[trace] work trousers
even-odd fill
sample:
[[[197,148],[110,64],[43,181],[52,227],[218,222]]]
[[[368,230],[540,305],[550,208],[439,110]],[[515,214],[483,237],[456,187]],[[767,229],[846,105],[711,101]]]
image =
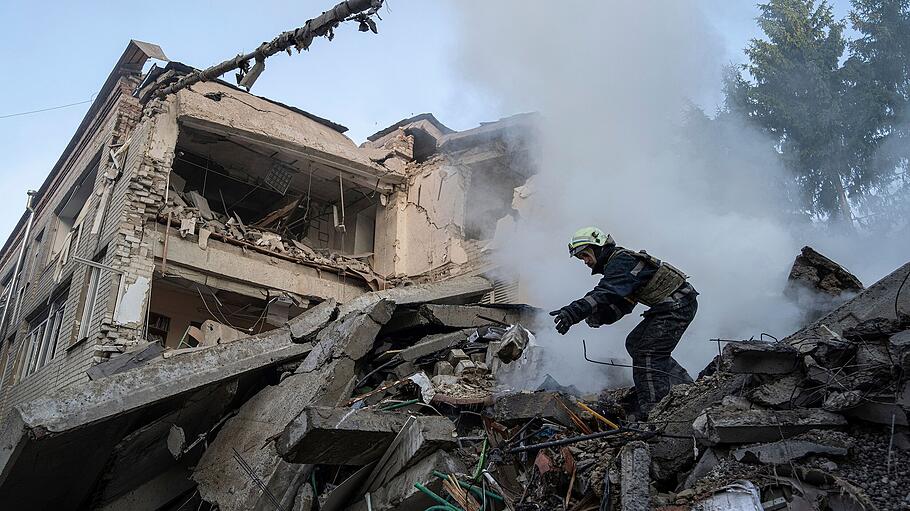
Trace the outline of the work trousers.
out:
[[[696,295],[690,294],[670,304],[660,304],[642,314],[644,318],[630,333],[626,340],[626,348],[632,359],[633,367],[633,377],[641,416],[645,419],[653,406],[669,393],[671,385],[694,382],[688,373],[671,355],[685,331],[695,316],[697,308]]]

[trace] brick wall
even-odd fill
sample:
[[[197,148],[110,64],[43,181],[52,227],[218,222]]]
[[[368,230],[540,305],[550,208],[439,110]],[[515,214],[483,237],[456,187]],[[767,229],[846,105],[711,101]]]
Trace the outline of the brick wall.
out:
[[[86,266],[73,260],[73,255],[91,259],[106,249],[115,238],[108,231],[92,236],[91,229],[102,197],[96,192],[88,197],[88,207],[78,245],[71,250],[69,261],[60,272],[56,272],[56,258],[49,257],[57,223],[56,211],[69,192],[92,164],[101,163],[92,190],[99,191],[103,185],[109,162],[107,155],[109,148],[124,141],[138,122],[142,110],[131,94],[137,79],[125,77],[105,100],[105,106],[98,113],[74,151],[68,155],[56,181],[38,201],[30,244],[38,233],[43,233],[41,244],[29,247],[30,252],[20,278],[20,286],[27,286],[18,320],[8,328],[8,333],[17,332],[5,363],[4,377],[0,391],[0,413],[4,416],[9,406],[87,380],[85,371],[92,362],[94,339],[98,337],[107,309],[114,305],[109,298],[117,284],[108,278],[100,280],[98,310],[87,341],[74,344],[88,273]],[[52,359],[34,373],[19,379],[17,361],[24,359],[25,339],[30,327],[24,319],[34,316],[46,307],[50,297],[66,287],[69,289],[63,312],[58,342]],[[14,265],[20,246],[14,243],[3,257],[3,268]],[[108,216],[116,212],[111,202],[102,213]],[[109,249],[102,262],[109,265],[114,255]]]

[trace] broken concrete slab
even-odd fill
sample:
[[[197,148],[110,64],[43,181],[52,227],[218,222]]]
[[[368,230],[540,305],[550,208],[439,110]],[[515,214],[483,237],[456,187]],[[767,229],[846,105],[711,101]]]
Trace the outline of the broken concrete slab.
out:
[[[847,340],[865,344],[873,342],[887,344],[888,339],[893,335],[905,330],[910,326],[910,317],[901,315],[903,316],[897,319],[886,317],[873,317],[860,322],[853,326],[844,329],[842,333],[842,337]]]
[[[470,358],[463,349],[452,349],[446,356],[446,361],[456,367],[458,363],[462,361],[467,360]]]
[[[649,416],[650,421],[662,425],[664,433],[682,438],[658,437],[651,445],[653,476],[660,481],[675,480],[695,461],[693,451],[692,440],[684,438],[692,435],[692,423],[702,412],[706,408],[730,395],[737,395],[752,375],[719,373],[715,375],[702,378],[690,385],[679,385],[671,387],[670,393],[653,408]]]
[[[446,426],[439,431],[449,431],[448,436],[437,435],[435,439],[428,433],[426,425],[421,423],[421,418],[417,417],[413,420],[407,421],[376,465],[365,482],[364,489],[371,492],[381,487],[410,467],[417,463],[437,448],[450,451],[454,449],[457,445],[454,427]]]
[[[411,305],[423,303],[442,303],[447,304],[468,303],[472,300],[480,298],[484,294],[492,290],[492,284],[486,279],[482,277],[459,277],[444,281],[400,287],[387,290],[367,293],[360,296],[341,306],[339,313],[341,317],[352,311],[362,308],[367,304],[383,299],[392,300],[397,306]]]
[[[840,412],[847,416],[859,420],[889,426],[893,424],[897,426],[906,426],[910,425],[907,412],[900,404],[894,402],[894,395],[863,395],[863,399],[856,406],[845,409]]]
[[[783,343],[774,343],[759,341],[740,341],[727,343],[723,350],[723,359],[727,370],[732,373],[769,374],[789,374],[798,368],[799,354],[797,350],[791,346]]]
[[[472,360],[468,359],[464,360],[460,360],[455,367],[454,374],[460,376],[467,373],[469,374],[477,371],[477,366]]]
[[[89,368],[86,372],[91,380],[96,380],[143,366],[160,357],[165,348],[160,343],[151,343],[141,349],[125,353],[119,356],[111,358],[106,361]]]
[[[393,315],[392,319],[386,324],[381,332],[381,336],[397,334],[418,329],[425,329],[431,325],[430,321],[420,313],[419,308],[407,307],[398,307]]]
[[[323,328],[316,337],[316,344],[295,372],[278,385],[267,387],[247,401],[233,418],[227,421],[201,458],[193,475],[203,499],[211,503],[217,503],[222,511],[250,509],[269,501],[269,497],[241,466],[241,462],[252,469],[270,491],[286,493],[289,481],[300,477],[301,466],[287,463],[279,457],[273,439],[278,438],[288,424],[306,408],[314,405],[335,406],[348,398],[355,379],[356,364],[372,349],[375,337],[383,323],[390,318],[394,305],[382,299],[350,313]]]
[[[415,344],[403,350],[399,355],[401,359],[407,362],[414,362],[422,358],[430,356],[459,344],[465,342],[474,330],[469,329],[447,333],[430,335],[423,338]]]
[[[795,260],[790,272],[784,294],[798,305],[803,310],[808,321],[814,321],[824,314],[865,288],[859,279],[840,265],[809,247],[805,246]]]
[[[197,209],[201,217],[206,220],[212,220],[214,216],[210,208],[208,201],[202,195],[191,189],[186,195]]]
[[[276,442],[277,451],[282,458],[289,462],[298,463],[341,465],[364,465],[379,458],[403,427],[409,416],[405,413],[376,411],[367,409],[359,409],[323,407],[308,407],[286,427]],[[417,431],[423,449],[447,448],[454,446],[454,425],[449,419],[439,416],[421,416],[416,419]]]
[[[308,484],[304,484],[300,488],[295,498],[294,505],[291,511],[311,511],[315,500],[315,496],[313,492],[312,486]]]
[[[437,325],[452,328],[468,328],[496,324],[507,326],[515,324],[530,325],[536,324],[536,318],[543,312],[539,309],[526,305],[449,305],[427,304],[419,308],[420,315],[425,318],[429,324]]]
[[[437,361],[434,366],[433,372],[434,376],[445,375],[454,375],[454,367],[449,362],[445,361]]]
[[[781,408],[804,407],[809,405],[809,395],[803,392],[801,386],[802,378],[795,375],[785,375],[773,378],[769,381],[754,388],[748,395],[750,401],[758,405],[776,408]]]
[[[189,393],[217,383],[229,382],[239,377],[305,354],[309,346],[293,344],[287,331],[278,331],[273,335],[212,347],[171,359],[164,360],[14,406],[3,423],[0,446],[0,508],[36,508],[73,509],[86,498],[118,442],[126,435],[134,421],[150,406],[157,405],[165,412],[169,406],[179,407]],[[45,481],[58,477],[62,473],[70,474],[66,485],[46,485]]]
[[[567,426],[574,425],[563,405],[567,402],[564,396],[556,392],[543,391],[541,392],[520,392],[500,397],[496,400],[493,410],[493,416],[496,421],[505,424],[523,423],[533,418],[538,417],[554,421]]]
[[[698,481],[708,474],[711,470],[721,462],[721,458],[718,454],[716,450],[712,448],[708,448],[702,453],[697,462],[687,476],[684,482],[677,487],[677,492],[694,487]]]
[[[374,511],[423,511],[437,503],[415,487],[415,483],[423,484],[432,491],[438,494],[443,492],[441,480],[433,476],[433,470],[448,474],[464,473],[466,469],[463,463],[444,451],[436,451],[384,485],[370,495],[370,506],[362,499],[347,507],[348,511],[366,511],[370,508]]]
[[[312,339],[326,324],[333,319],[337,310],[337,302],[332,298],[330,298],[292,318],[287,322],[291,335],[295,342],[305,342]]]
[[[848,423],[843,416],[820,409],[766,410],[759,409],[741,410],[732,410],[721,408],[713,408],[705,411],[693,426],[706,439],[712,443],[738,443],[769,442],[788,438],[813,429],[842,427]]]
[[[821,254],[809,246],[804,246],[801,250],[801,254],[797,256],[788,278],[789,282],[797,282],[812,286],[822,292],[835,296],[839,295],[845,292],[860,292],[865,288],[858,278],[839,264]]]
[[[836,431],[817,430],[808,432],[789,439],[761,444],[755,444],[739,448],[731,451],[731,456],[738,461],[750,463],[772,464],[774,465],[792,462],[809,455],[818,454],[836,456],[846,456],[853,443],[849,436],[844,433]]]
[[[248,334],[224,324],[211,320],[205,320],[199,328],[202,334],[203,339],[201,344],[205,346],[210,346],[232,342],[250,336]]]
[[[831,337],[831,333],[840,334],[846,329],[870,318],[883,317],[895,319],[895,309],[902,310],[910,310],[910,293],[905,292],[897,296],[898,289],[910,271],[910,263],[906,263],[862,292],[811,324],[789,336],[782,341],[797,346],[802,343],[812,341],[816,339],[826,339]]]
[[[650,502],[650,452],[647,444],[642,441],[632,441],[625,445],[620,452],[621,473],[620,492],[621,510],[626,511],[647,511],[651,509]]]

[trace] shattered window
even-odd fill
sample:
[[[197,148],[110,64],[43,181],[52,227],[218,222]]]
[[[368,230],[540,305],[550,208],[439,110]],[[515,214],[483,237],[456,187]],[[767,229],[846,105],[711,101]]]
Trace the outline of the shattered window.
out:
[[[83,174],[74,185],[72,189],[56,208],[51,241],[51,247],[48,254],[48,263],[62,253],[70,255],[79,237],[80,229],[89,208],[91,195],[97,176],[101,153],[99,152]]]

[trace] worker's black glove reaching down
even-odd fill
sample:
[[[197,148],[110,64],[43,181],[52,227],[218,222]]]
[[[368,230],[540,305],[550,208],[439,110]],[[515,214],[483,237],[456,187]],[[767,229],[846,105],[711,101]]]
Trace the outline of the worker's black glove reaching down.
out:
[[[554,317],[554,321],[556,329],[561,335],[565,335],[569,330],[571,326],[578,322],[574,315],[570,311],[564,308],[549,312],[549,314]]]

